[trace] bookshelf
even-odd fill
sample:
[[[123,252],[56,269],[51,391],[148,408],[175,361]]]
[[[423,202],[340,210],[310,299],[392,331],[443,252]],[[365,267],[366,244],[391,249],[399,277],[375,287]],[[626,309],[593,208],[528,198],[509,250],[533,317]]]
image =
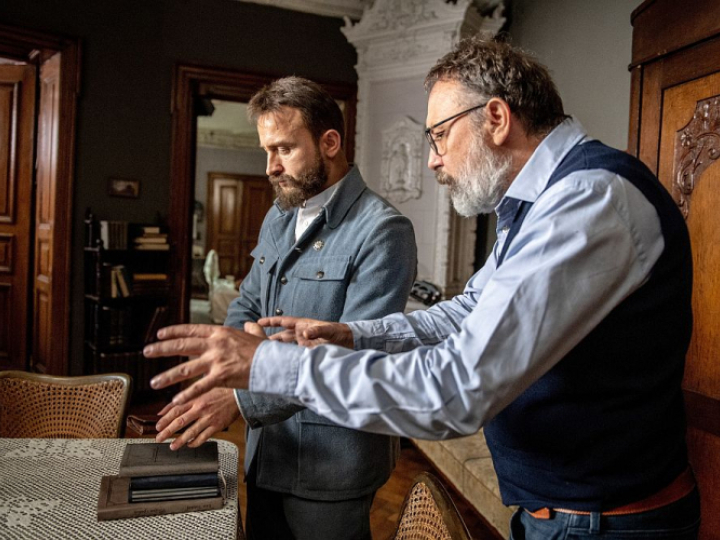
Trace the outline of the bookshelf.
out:
[[[173,361],[165,359],[146,359],[142,354],[143,347],[154,340],[157,330],[168,323],[168,301],[170,290],[170,250],[165,227],[124,222],[99,220],[88,210],[85,221],[84,282],[85,326],[84,330],[85,360],[84,372],[94,374],[116,372],[128,373],[133,379],[134,394],[132,399],[136,402],[159,397],[158,393],[150,388],[149,381],[156,374],[170,366]]]

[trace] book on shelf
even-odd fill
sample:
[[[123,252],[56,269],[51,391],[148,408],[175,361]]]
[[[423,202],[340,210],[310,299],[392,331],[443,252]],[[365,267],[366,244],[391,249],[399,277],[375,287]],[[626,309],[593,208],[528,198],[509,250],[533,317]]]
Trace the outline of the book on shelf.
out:
[[[124,265],[112,266],[111,273],[111,298],[124,297],[130,297],[129,277],[126,269]]]
[[[167,280],[169,274],[163,273],[134,273],[132,277],[134,282],[143,281],[160,281]]]
[[[122,250],[127,249],[128,241],[128,222],[124,221],[117,221],[101,220],[99,223],[100,238],[102,241],[104,248],[110,250]]]
[[[158,234],[156,235],[148,235],[135,238],[134,241],[135,244],[167,244],[167,234]]]
[[[101,521],[115,519],[151,516],[187,512],[195,512],[219,509],[223,507],[224,499],[222,495],[200,498],[161,500],[149,500],[134,502],[130,502],[130,478],[121,476],[102,476],[97,509],[97,519]],[[127,445],[131,446],[142,446],[140,445]]]
[[[134,247],[135,250],[148,251],[168,251],[170,248],[169,244],[165,243],[136,243]]]
[[[218,472],[219,466],[217,441],[209,441],[196,448],[183,447],[175,451],[171,450],[169,443],[127,444],[120,465],[119,472],[120,476],[134,477],[139,476],[166,476],[170,475]]]

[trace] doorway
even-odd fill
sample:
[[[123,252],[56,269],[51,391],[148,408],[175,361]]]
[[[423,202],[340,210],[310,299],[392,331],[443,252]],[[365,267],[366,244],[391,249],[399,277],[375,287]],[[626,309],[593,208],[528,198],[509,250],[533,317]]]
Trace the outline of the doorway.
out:
[[[267,74],[257,74],[214,68],[184,65],[178,65],[174,76],[172,101],[173,123],[173,133],[169,220],[169,231],[174,252],[172,272],[171,317],[174,322],[189,322],[191,313],[190,307],[193,288],[193,263],[197,269],[198,263],[193,261],[193,247],[197,224],[196,185],[198,141],[206,136],[198,127],[198,117],[207,115],[208,105],[229,102],[240,104],[246,103],[262,86],[279,77]],[[317,80],[342,106],[346,119],[345,152],[351,162],[353,158],[357,85],[324,83]],[[255,176],[264,174],[264,153],[262,153],[263,172],[256,172]],[[207,205],[203,205],[203,213],[207,222]],[[207,172],[236,172],[217,170]]]
[[[68,375],[70,254],[76,108],[80,47],[76,40],[0,25],[0,124],[2,131],[0,135],[0,369],[18,369],[58,375]]]

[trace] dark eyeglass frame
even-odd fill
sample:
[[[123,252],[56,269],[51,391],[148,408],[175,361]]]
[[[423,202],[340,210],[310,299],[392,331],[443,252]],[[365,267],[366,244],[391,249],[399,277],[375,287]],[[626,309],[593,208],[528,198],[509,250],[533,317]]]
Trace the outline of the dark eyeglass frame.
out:
[[[437,123],[425,129],[425,135],[428,142],[433,152],[437,155],[441,155],[438,149],[436,141],[433,136],[432,131],[443,124],[469,113],[475,110],[485,107],[489,102],[489,101],[472,107],[468,109],[462,111]]]

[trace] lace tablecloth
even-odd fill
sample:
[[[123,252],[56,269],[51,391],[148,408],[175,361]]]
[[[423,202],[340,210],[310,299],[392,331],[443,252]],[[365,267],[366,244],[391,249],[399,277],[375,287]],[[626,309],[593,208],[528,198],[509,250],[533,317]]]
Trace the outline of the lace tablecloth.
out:
[[[221,469],[227,483],[227,498],[222,509],[210,511],[107,521],[97,521],[96,512],[101,476],[117,474],[125,444],[153,443],[152,439],[0,439],[0,536],[3,540],[20,539],[111,539],[115,540],[136,539],[236,539],[238,517],[237,484],[238,450],[233,443],[218,440]]]

